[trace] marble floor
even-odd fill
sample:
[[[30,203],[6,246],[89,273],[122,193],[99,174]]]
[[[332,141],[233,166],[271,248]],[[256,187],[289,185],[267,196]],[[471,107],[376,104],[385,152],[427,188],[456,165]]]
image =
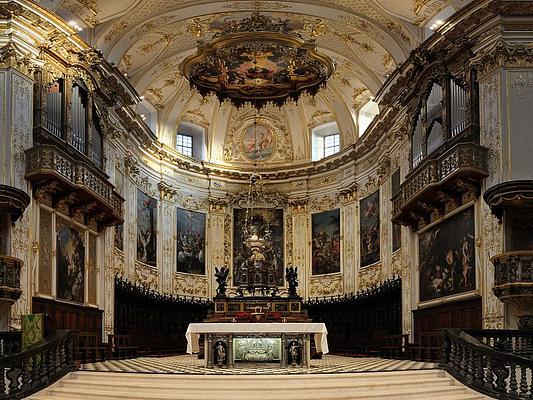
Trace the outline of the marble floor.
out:
[[[110,360],[103,362],[84,364],[81,369],[85,371],[112,372],[157,373],[172,374],[194,374],[203,375],[234,374],[314,374],[337,373],[375,372],[386,371],[400,371],[433,369],[437,366],[432,363],[385,359],[375,357],[359,358],[327,354],[320,360],[311,360],[311,367],[307,369],[290,367],[283,368],[276,364],[249,363],[238,365],[231,369],[218,368],[208,369],[204,367],[204,362],[195,355],[183,355],[164,357],[142,357],[126,360]]]

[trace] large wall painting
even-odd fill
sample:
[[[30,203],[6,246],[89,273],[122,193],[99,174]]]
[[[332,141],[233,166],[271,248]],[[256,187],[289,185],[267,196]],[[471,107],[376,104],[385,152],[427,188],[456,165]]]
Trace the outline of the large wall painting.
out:
[[[270,157],[273,152],[273,134],[271,130],[267,125],[254,123],[246,128],[246,130],[243,136],[243,141],[244,153],[246,157],[252,160],[264,160]]]
[[[378,262],[380,259],[380,194],[378,190],[360,201],[360,239],[361,267],[363,267]]]
[[[312,275],[320,275],[340,272],[341,262],[341,258],[340,245],[341,241],[340,228],[340,208],[334,210],[313,214],[312,215]]]
[[[474,240],[475,235],[474,226],[474,209],[471,207],[436,225],[419,235],[419,266],[420,302],[474,290],[476,286]]]
[[[205,275],[205,245],[206,217],[205,213],[191,211],[179,208],[177,208],[177,272]]]
[[[144,263],[154,266],[156,266],[156,255],[157,243],[156,226],[157,200],[138,190],[137,193],[137,260]]]
[[[268,234],[272,243],[271,249],[265,252],[265,262],[272,266],[275,272],[274,283],[279,286],[283,286],[284,278],[284,222],[282,209],[255,209],[250,212],[250,232],[256,232],[261,238]],[[240,280],[247,263],[252,253],[245,245],[243,239],[243,228],[245,225],[246,213],[246,209],[234,209],[233,244],[233,283],[235,287],[241,284]]]
[[[60,223],[58,227],[56,248],[57,260],[57,297],[64,300],[82,303],[84,302],[85,270],[85,246],[82,233],[64,223]]]

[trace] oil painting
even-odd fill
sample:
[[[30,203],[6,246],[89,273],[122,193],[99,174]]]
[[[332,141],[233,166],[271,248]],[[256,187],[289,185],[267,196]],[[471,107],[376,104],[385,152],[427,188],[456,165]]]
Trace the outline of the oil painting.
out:
[[[340,245],[341,241],[340,228],[340,209],[333,210],[312,214],[312,275],[320,275],[340,272],[341,260]]]
[[[137,260],[146,264],[154,266],[156,265],[157,234],[156,226],[157,200],[139,190],[137,192]]]
[[[85,245],[82,236],[79,231],[69,226],[63,226],[58,230],[56,247],[57,257],[57,296],[61,299],[80,303],[84,303],[85,259]]]
[[[205,275],[205,243],[206,221],[206,214],[204,213],[186,210],[187,209],[177,208],[177,272]]]
[[[284,276],[284,222],[282,209],[254,209],[249,212],[249,218],[248,229],[249,233],[257,239],[261,246],[260,252],[264,258],[260,261],[262,265],[268,268],[272,273],[268,278],[268,283],[278,286],[283,286]],[[244,243],[244,234],[243,229],[246,225],[246,209],[234,209],[233,232],[233,283],[235,286],[244,285],[251,282],[251,278],[248,272],[250,265],[258,260],[252,260],[252,250]]]
[[[360,241],[361,267],[367,266],[377,262],[380,260],[380,194],[378,190],[360,201]]]
[[[434,226],[419,235],[419,266],[420,302],[474,290],[476,286],[474,240],[475,235],[474,226],[474,208],[470,207]]]

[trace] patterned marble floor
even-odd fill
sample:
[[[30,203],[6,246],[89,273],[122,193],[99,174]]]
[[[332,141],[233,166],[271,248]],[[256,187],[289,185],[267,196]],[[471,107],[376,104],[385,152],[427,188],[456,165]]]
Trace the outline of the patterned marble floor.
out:
[[[142,357],[126,360],[110,360],[103,362],[84,364],[81,369],[85,371],[112,372],[131,372],[177,374],[309,374],[342,373],[392,371],[431,369],[436,368],[436,364],[430,363],[405,360],[392,360],[373,357],[363,358],[357,358],[335,355],[325,355],[322,360],[311,360],[311,367],[307,369],[288,367],[283,368],[275,364],[243,364],[231,369],[216,368],[208,369],[204,367],[204,361],[198,359],[196,355],[180,355],[174,356],[157,358],[153,357]]]

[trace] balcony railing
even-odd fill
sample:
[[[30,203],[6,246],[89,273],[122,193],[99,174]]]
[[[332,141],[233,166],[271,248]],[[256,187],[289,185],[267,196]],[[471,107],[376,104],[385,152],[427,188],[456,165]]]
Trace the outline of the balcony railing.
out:
[[[431,214],[436,211],[443,213],[446,204],[452,200],[461,203],[462,194],[477,188],[482,179],[488,176],[487,169],[487,149],[474,143],[459,143],[436,159],[427,159],[408,175],[402,184],[398,193],[392,198],[393,208],[393,222],[410,226],[416,230],[421,222],[428,222]]]
[[[20,273],[23,263],[21,260],[13,257],[0,255],[0,303],[4,302],[13,303],[17,301],[22,292],[20,285]]]
[[[518,251],[502,253],[491,258],[491,260],[495,267],[495,286],[505,285],[519,283],[524,283],[533,284],[533,250],[530,251]]]
[[[82,209],[88,220],[96,219],[99,227],[123,223],[123,205],[124,199],[114,190],[114,186],[108,181],[108,177],[101,172],[98,168],[84,161],[76,160],[58,147],[50,145],[39,145],[27,151],[26,178],[40,186],[33,189],[35,193],[40,189],[52,197],[65,197],[70,195],[68,205],[74,208]]]

